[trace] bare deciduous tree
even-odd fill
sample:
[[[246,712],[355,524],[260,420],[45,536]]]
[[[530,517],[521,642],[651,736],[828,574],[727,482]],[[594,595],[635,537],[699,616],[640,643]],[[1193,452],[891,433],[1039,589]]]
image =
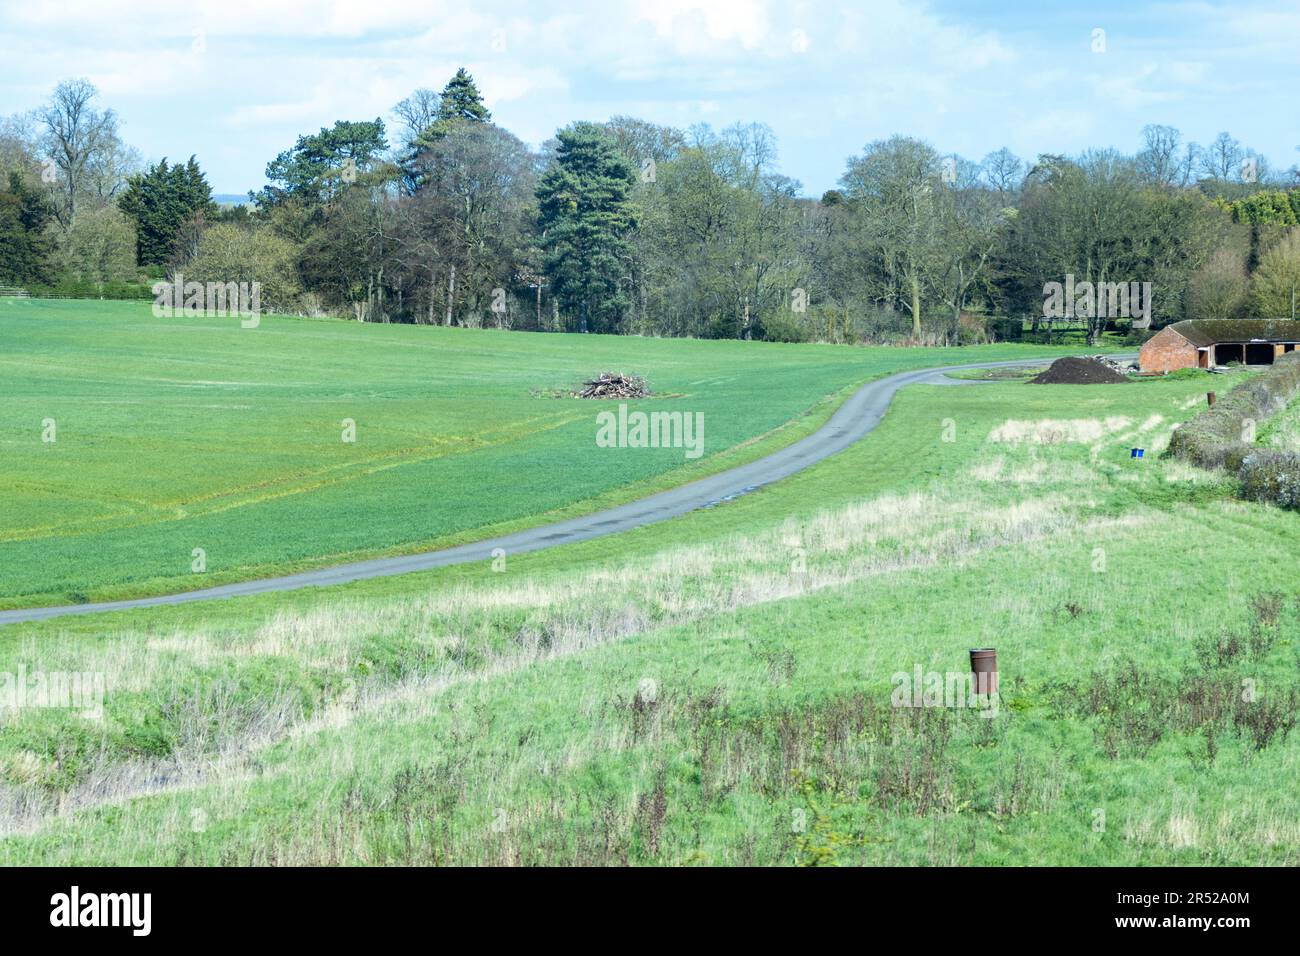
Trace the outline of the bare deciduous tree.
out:
[[[56,215],[65,232],[74,224],[80,201],[90,188],[104,190],[103,182],[92,188],[92,181],[104,173],[106,168],[118,164],[109,158],[122,149],[117,134],[117,116],[111,109],[98,110],[93,106],[99,92],[87,79],[73,79],[60,83],[47,106],[38,111],[38,119],[44,128],[42,146],[58,173]]]
[[[438,92],[427,88],[419,88],[394,106],[393,113],[401,123],[400,140],[407,148],[411,148],[418,137],[438,119],[441,97]]]
[[[1215,180],[1225,182],[1235,179],[1239,173],[1241,160],[1243,156],[1240,143],[1226,132],[1221,132],[1201,155],[1201,169],[1206,175]]]
[[[870,144],[861,157],[852,158],[841,181],[847,197],[864,212],[864,224],[888,271],[898,283],[897,294],[911,313],[914,339],[920,339],[922,332],[922,289],[938,248],[940,237],[940,203],[936,200],[942,188],[940,159],[932,147],[916,139],[897,136]]]
[[[1253,295],[1257,314],[1267,318],[1288,318],[1294,320],[1300,317],[1300,231],[1292,229],[1273,244],[1262,256],[1253,280]]]
[[[1182,139],[1180,131],[1173,127],[1156,124],[1148,124],[1143,129],[1143,147],[1136,156],[1139,171],[1148,181],[1161,185],[1170,186],[1179,185],[1182,165],[1180,150]]]
[[[1224,248],[1215,252],[1191,278],[1188,291],[1188,313],[1193,318],[1216,319],[1228,319],[1238,317],[1248,295],[1249,286],[1244,255],[1240,251]]]
[[[982,175],[991,187],[997,191],[1000,201],[1004,204],[1009,203],[1018,193],[1023,183],[1027,168],[1025,163],[1007,148],[1004,147],[987,155],[980,165]]]

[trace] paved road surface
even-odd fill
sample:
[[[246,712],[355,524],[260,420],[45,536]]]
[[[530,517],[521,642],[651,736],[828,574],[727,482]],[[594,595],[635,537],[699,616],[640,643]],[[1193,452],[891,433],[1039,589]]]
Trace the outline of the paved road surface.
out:
[[[456,547],[410,555],[364,560],[300,573],[140,599],[0,611],[0,624],[41,620],[61,616],[193,602],[336,584],[492,559],[495,548],[514,555],[621,532],[731,500],[804,469],[840,451],[872,431],[884,415],[896,390],[911,384],[964,384],[944,375],[950,370],[1043,364],[1043,359],[1020,361],[966,364],[899,373],[865,384],[848,399],[818,431],[789,446],[756,461],[619,506],[578,517]]]

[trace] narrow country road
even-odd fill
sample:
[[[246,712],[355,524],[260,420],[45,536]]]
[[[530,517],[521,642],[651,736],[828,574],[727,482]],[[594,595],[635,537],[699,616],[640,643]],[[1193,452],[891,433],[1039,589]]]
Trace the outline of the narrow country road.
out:
[[[497,548],[512,556],[616,533],[672,518],[740,496],[802,470],[838,452],[870,433],[883,417],[896,391],[913,384],[969,384],[944,376],[947,372],[964,369],[1044,364],[1048,359],[1041,359],[967,364],[897,373],[863,385],[839,407],[820,429],[795,443],[758,460],[632,502],[586,515],[460,546],[410,555],[363,560],[289,575],[242,582],[185,592],[126,600],[0,611],[0,625],[91,613],[178,604],[337,584],[458,564],[491,560]]]

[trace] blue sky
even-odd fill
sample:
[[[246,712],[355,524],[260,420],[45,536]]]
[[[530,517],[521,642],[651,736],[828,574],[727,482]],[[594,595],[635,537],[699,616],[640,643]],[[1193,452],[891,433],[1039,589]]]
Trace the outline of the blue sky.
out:
[[[0,1],[0,115],[35,108],[64,77],[87,76],[121,117],[123,136],[150,160],[197,155],[217,193],[240,193],[261,186],[266,163],[299,136],[340,119],[387,118],[392,105],[419,85],[439,89],[461,64],[474,73],[498,122],[534,146],[574,119],[600,120],[618,112],[672,125],[766,121],[778,135],[781,169],[814,196],[835,184],[847,158],[872,140],[898,132],[924,137],[941,150],[976,159],[1005,144],[1027,159],[1046,151],[1070,153],[1104,145],[1134,151],[1145,122],[1169,123],[1203,144],[1224,129],[1283,169],[1300,160],[1300,5],[1293,0],[1145,3],[1013,3],[971,0],[768,3],[761,0],[573,0],[565,3],[411,0],[356,2],[237,0],[176,4],[144,0]],[[1096,50],[1095,30],[1104,30],[1104,50]]]

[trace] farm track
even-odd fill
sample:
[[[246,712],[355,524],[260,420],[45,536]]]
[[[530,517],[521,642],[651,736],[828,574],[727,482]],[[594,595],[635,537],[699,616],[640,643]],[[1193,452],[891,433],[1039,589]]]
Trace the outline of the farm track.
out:
[[[512,556],[626,531],[727,502],[796,473],[839,452],[871,433],[883,418],[896,391],[910,384],[970,385],[982,382],[945,377],[948,371],[1044,364],[1042,358],[1027,360],[963,364],[897,373],[866,383],[853,393],[818,431],[763,458],[632,502],[585,515],[459,546],[407,555],[368,559],[288,575],[238,582],[209,588],[134,599],[0,611],[0,625],[43,620],[57,617],[179,604],[341,584],[459,564],[491,561],[497,551]]]

